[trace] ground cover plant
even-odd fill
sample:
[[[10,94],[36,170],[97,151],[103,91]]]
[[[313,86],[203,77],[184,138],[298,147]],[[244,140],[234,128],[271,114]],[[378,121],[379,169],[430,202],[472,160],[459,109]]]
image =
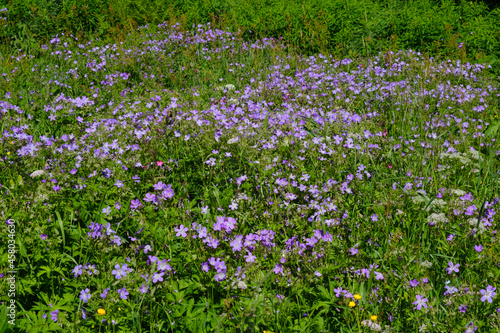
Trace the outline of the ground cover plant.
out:
[[[206,25],[193,26],[190,31],[164,24],[143,27],[120,43],[106,44],[96,39],[85,43],[72,36],[54,36],[37,57],[23,52],[1,59],[0,211],[3,236],[15,225],[16,259],[10,262],[6,241],[1,248],[2,323],[7,318],[9,264],[16,264],[16,326],[3,325],[3,330],[38,332],[263,332],[465,332],[497,330],[500,324],[497,286],[500,271],[497,240],[499,205],[498,83],[485,73],[488,65],[464,63],[457,60],[438,61],[411,50],[381,53],[375,57],[335,59],[332,55],[299,56],[274,38],[245,43],[241,36]]]

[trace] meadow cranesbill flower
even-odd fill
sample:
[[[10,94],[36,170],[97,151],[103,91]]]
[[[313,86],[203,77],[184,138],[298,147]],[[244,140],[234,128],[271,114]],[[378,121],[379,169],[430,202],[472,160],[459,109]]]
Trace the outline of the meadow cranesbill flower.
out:
[[[144,284],[145,283],[143,283],[140,289],[139,289],[142,295],[143,294],[144,294],[148,292],[149,288],[149,286]]]
[[[411,288],[412,287],[414,288],[417,287],[419,285],[419,281],[418,283],[417,279],[413,279],[415,280],[410,280],[409,284]]]
[[[159,281],[162,282],[163,280],[163,278],[164,272],[159,272],[161,273],[156,272],[154,273],[153,274],[152,279],[153,283],[155,283]]]
[[[416,301],[411,304],[417,305],[417,310],[421,310],[422,307],[427,308],[427,306],[426,302],[429,300],[420,295],[416,295]]]
[[[466,312],[468,308],[466,305],[460,305],[458,308],[459,312],[463,313],[467,313]]]
[[[91,297],[90,291],[87,287],[85,290],[81,290],[79,298],[85,303],[89,301]]]
[[[283,275],[283,269],[282,265],[278,264],[276,264],[273,270],[276,275],[279,274]]]
[[[101,294],[102,295],[100,295],[102,299],[105,299],[110,289],[111,288],[105,288]]]
[[[135,199],[131,201],[130,208],[133,210],[135,210],[142,206],[142,204],[139,199]]]
[[[103,208],[102,213],[106,215],[106,216],[110,215],[108,214],[111,213],[111,209],[108,205],[108,207]]]
[[[118,289],[117,291],[121,299],[127,299],[127,295],[129,295],[129,293],[124,286],[122,289]]]
[[[484,248],[481,244],[479,245],[474,246],[475,251],[478,251],[476,252],[481,253],[483,250]]]
[[[148,244],[146,245],[145,245],[143,249],[143,253],[146,254],[151,251],[152,251],[152,249],[150,245]]]
[[[252,262],[254,262],[257,257],[255,256],[250,252],[249,251],[247,255],[244,255],[245,260],[247,263]]]
[[[58,318],[59,310],[55,310],[51,312],[50,311],[51,319],[55,322],[57,322]]]
[[[76,265],[72,271],[73,274],[74,272],[74,276],[75,278],[83,273],[83,269],[82,271],[83,266],[81,265],[77,265],[77,267]]]
[[[488,301],[488,303],[492,303],[494,298],[496,294],[495,290],[497,288],[490,285],[489,284],[486,288],[486,290],[482,289],[480,291],[481,295],[484,295],[481,297],[481,301],[483,302]]]
[[[185,233],[189,230],[188,228],[181,224],[179,227],[180,228],[174,228],[175,233],[176,231],[176,236],[185,238],[187,235],[187,233]]]
[[[47,239],[47,235],[45,234],[41,234],[40,236],[42,240],[46,240]]]
[[[116,264],[115,266],[115,270],[112,271],[112,276],[113,274],[116,278],[117,279],[121,279],[121,278],[126,276],[130,271],[131,273],[133,269],[129,268],[128,269],[128,264],[122,264],[122,266],[119,265],[121,264]]]
[[[448,263],[449,266],[446,270],[448,274],[452,274],[454,272],[458,273],[459,271],[460,264],[455,264],[455,265],[451,262]]]

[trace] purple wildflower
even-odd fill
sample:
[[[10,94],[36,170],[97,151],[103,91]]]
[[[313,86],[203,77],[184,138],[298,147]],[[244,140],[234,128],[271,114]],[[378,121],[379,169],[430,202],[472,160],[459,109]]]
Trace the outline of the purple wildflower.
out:
[[[102,295],[100,295],[102,299],[105,299],[106,298],[108,293],[110,289],[111,288],[105,288],[101,294]]]
[[[496,294],[495,290],[497,288],[490,285],[488,285],[486,289],[487,290],[481,289],[480,292],[483,296],[481,297],[481,301],[483,302],[488,301],[488,303],[492,303],[494,298]]]
[[[87,287],[85,290],[81,290],[79,298],[85,303],[89,301],[91,297],[90,291]]]
[[[427,308],[427,304],[425,303],[429,300],[426,298],[422,298],[424,297],[420,295],[416,295],[416,301],[411,304],[417,305],[417,310],[421,310],[422,306],[425,308]]]
[[[177,237],[181,237],[185,238],[187,235],[187,233],[186,233],[189,229],[183,225],[181,224],[179,228],[174,228],[175,232],[176,230],[176,235]]]
[[[452,272],[454,272],[458,273],[459,271],[460,264],[455,264],[455,265],[451,262],[448,263],[449,266],[446,270],[448,274],[452,274]]]
[[[117,291],[119,294],[121,299],[127,299],[127,295],[129,295],[129,293],[124,286],[122,289],[118,289]]]
[[[55,322],[57,322],[58,318],[58,316],[59,310],[55,310],[50,313],[51,317],[51,319]]]

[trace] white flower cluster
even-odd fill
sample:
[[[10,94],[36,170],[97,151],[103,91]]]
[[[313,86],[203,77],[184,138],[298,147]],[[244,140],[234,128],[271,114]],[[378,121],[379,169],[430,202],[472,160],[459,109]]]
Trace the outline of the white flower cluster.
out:
[[[433,264],[431,262],[427,261],[424,261],[420,263],[420,265],[427,268],[431,268]]]
[[[237,99],[233,98],[231,98],[227,101],[231,104],[239,104]]]
[[[437,167],[437,171],[440,172],[444,171],[451,168],[449,165],[440,165]]]
[[[467,156],[467,154],[458,152],[454,152],[456,153],[442,153],[438,156],[441,158],[446,158],[458,160],[461,164],[466,165],[470,164],[472,161]]]
[[[450,190],[451,193],[457,196],[463,196],[467,193],[465,191],[458,189],[454,189]]]
[[[232,138],[227,141],[227,144],[233,144],[239,141],[239,137],[234,137]]]
[[[380,331],[382,330],[381,326],[377,323],[370,320],[365,320],[361,322],[362,325],[367,327],[371,329],[373,331]]]
[[[416,196],[412,198],[413,203],[415,204],[424,203],[426,201],[424,197],[420,196]]]
[[[441,209],[445,207],[447,203],[447,202],[442,199],[436,199],[432,201],[431,205],[434,206],[435,206]]]
[[[470,153],[470,157],[475,160],[477,161],[481,161],[482,163],[483,159],[480,154],[480,152],[476,150],[471,147]]]
[[[432,213],[431,215],[427,217],[427,222],[436,224],[445,223],[449,222],[448,217],[447,219],[444,213]]]
[[[348,133],[347,136],[349,138],[353,138],[359,140],[361,140],[361,136],[357,133]]]
[[[233,281],[233,284],[232,282],[231,287],[235,289],[237,288],[242,289],[246,289],[247,287],[246,283],[244,281],[240,280],[238,281]]]
[[[478,234],[481,234],[485,232],[486,230],[486,226],[485,228],[484,223],[480,222],[478,225],[478,218],[470,218],[468,221],[471,226],[472,226],[474,231],[477,231],[476,228],[477,225],[479,228]]]
[[[220,86],[215,89],[218,90],[225,90],[223,89],[234,90],[235,88],[235,86],[231,84],[228,84],[224,86]]]
[[[38,170],[34,171],[33,173],[31,173],[30,177],[33,178],[38,177],[44,174],[45,173],[44,170]]]

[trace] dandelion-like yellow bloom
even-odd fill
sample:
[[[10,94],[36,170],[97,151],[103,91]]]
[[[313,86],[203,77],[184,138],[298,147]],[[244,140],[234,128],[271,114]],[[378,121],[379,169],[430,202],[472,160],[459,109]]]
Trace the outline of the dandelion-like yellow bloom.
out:
[[[118,310],[121,311],[121,308],[119,306]]]
[[[377,321],[377,318],[379,318],[375,315],[373,315],[369,318],[373,321]]]
[[[348,306],[352,308],[356,306],[356,303],[352,301],[350,301],[348,305]]]
[[[101,308],[100,307],[97,311],[98,314],[102,316],[106,314],[106,310]]]
[[[275,333],[273,332],[264,330],[263,333]]]
[[[363,297],[358,294],[355,294],[354,297],[356,300],[359,300]]]

